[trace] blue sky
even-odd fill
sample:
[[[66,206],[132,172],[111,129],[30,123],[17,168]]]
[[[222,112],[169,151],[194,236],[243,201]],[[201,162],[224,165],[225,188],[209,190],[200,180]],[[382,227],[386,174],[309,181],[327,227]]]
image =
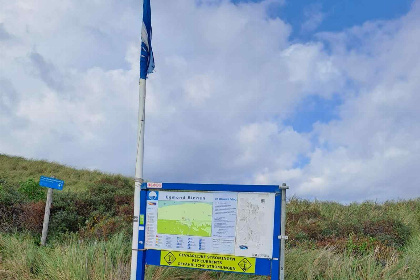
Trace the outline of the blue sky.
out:
[[[401,0],[397,1],[387,0],[317,0],[313,1],[301,0],[294,0],[292,1],[276,1],[270,5],[268,13],[271,17],[279,17],[293,26],[293,30],[292,37],[301,40],[307,40],[312,35],[318,32],[335,32],[358,25],[360,25],[367,21],[396,19],[407,13],[410,9],[413,0]],[[312,17],[316,16],[316,14],[323,14],[322,19],[314,29],[306,30],[302,30],[302,24]],[[233,3],[261,2],[261,0],[232,0]]]
[[[296,33],[293,33],[298,37],[303,36],[305,32],[301,30],[303,24],[309,17],[315,13],[320,13],[324,15],[323,19],[315,29],[307,32],[311,34],[318,32],[335,32],[358,25],[360,25],[367,21],[380,20],[388,20],[397,18],[405,14],[409,11],[413,0],[407,0],[394,1],[390,0],[371,0],[367,1],[363,0],[328,0],[316,1],[295,0],[287,2],[274,13],[284,19],[293,26]]]
[[[326,1],[276,0],[231,2],[227,0],[152,0],[153,47],[156,67],[147,82],[145,151],[144,175],[147,180],[167,182],[274,184],[288,183],[291,187],[289,194],[304,198],[336,200],[343,202],[420,197],[418,167],[420,163],[420,96],[420,57],[417,52],[420,41],[420,1]],[[0,153],[54,161],[72,166],[133,176],[135,166],[141,14],[141,1],[28,0],[0,1]]]

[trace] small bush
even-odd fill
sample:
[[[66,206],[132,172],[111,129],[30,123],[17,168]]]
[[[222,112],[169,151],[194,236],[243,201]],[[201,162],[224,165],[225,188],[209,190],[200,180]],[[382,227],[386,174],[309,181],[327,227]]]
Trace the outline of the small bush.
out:
[[[122,217],[117,216],[113,217],[103,217],[102,219],[98,220],[94,223],[91,223],[84,228],[82,232],[83,237],[93,238],[102,240],[106,240],[112,236],[117,233],[122,233],[127,236],[131,236],[130,232],[132,224],[131,221],[127,221]]]
[[[25,200],[25,196],[14,187],[7,184],[3,184],[0,191],[0,205],[6,206],[10,206],[21,203]]]
[[[20,219],[22,227],[23,228],[29,231],[31,231],[35,233],[41,233],[43,225],[43,221],[45,212],[45,202],[41,201],[37,201],[39,202],[32,202],[25,204],[24,203],[21,207],[22,211],[20,215]]]
[[[363,233],[368,236],[374,237],[381,241],[385,244],[396,248],[400,248],[404,246],[407,242],[410,236],[410,231],[409,227],[400,222],[393,219],[383,219],[375,221],[368,221],[364,222],[363,227]]]
[[[22,211],[21,205],[24,201],[23,195],[15,188],[6,183],[2,187],[0,193],[0,232],[11,232],[22,229],[22,224],[20,219]]]
[[[19,207],[9,206],[1,204],[0,205],[0,232],[13,232],[21,229],[22,228],[22,224],[20,219],[22,211]]]
[[[38,183],[33,179],[29,179],[20,184],[19,191],[19,192],[23,194],[28,200],[38,201],[46,198],[46,192],[44,188],[40,187]]]
[[[54,233],[58,233],[75,232],[79,231],[82,225],[84,225],[84,218],[78,215],[76,211],[66,210],[59,210],[61,211],[56,211],[51,215],[50,220],[50,227],[52,232]]]

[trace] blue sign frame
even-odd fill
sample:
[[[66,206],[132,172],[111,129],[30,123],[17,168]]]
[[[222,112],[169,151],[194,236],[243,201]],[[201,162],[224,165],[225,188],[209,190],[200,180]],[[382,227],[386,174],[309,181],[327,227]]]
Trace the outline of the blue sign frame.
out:
[[[142,219],[143,223],[139,229],[136,280],[145,280],[145,265],[153,265],[160,266],[161,254],[160,250],[145,249],[145,233],[146,217],[147,191],[152,190],[159,191],[163,190],[180,191],[213,191],[236,192],[256,192],[275,193],[274,225],[273,238],[273,252],[272,259],[256,258],[255,271],[254,275],[260,275],[271,276],[271,280],[279,280],[280,264],[280,240],[279,240],[281,229],[281,211],[282,195],[280,185],[238,185],[216,184],[195,184],[173,183],[162,183],[157,185],[152,183],[153,188],[148,188],[148,183],[142,183],[140,194],[140,213],[136,213],[140,217],[145,217]],[[239,272],[231,272],[234,273],[241,273]]]
[[[54,178],[43,176],[40,177],[39,185],[43,187],[51,188],[53,189],[62,190],[64,185],[64,182],[65,181]]]

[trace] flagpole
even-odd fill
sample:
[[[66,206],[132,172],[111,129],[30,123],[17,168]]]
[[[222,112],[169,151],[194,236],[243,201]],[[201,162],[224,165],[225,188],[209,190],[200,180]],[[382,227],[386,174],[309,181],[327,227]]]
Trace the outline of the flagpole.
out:
[[[144,149],[144,142],[145,120],[145,109],[146,87],[146,79],[139,79],[139,104],[138,119],[137,142],[137,152],[136,156],[135,177],[134,207],[133,231],[132,248],[131,273],[131,280],[136,280],[138,250],[139,220],[140,210],[140,194],[141,184],[143,181],[143,171]]]
[[[137,148],[135,174],[134,208],[132,249],[131,272],[130,280],[144,280],[144,270],[145,266],[144,261],[145,254],[143,241],[139,241],[140,204],[141,185],[143,182],[143,171],[144,149],[145,114],[146,82],[147,74],[152,73],[154,68],[154,61],[151,43],[152,32],[151,21],[151,13],[150,0],[143,0],[143,19],[141,33],[140,67],[139,92],[138,130],[137,131]],[[142,250],[139,251],[139,242],[143,242],[141,246]],[[138,274],[140,278],[136,279]],[[139,262],[141,267],[138,267]]]

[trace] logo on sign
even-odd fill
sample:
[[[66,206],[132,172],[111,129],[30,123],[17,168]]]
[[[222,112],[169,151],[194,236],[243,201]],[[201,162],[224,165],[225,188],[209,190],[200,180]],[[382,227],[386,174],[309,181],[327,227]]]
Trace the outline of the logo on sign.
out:
[[[170,265],[176,260],[176,258],[170,251],[164,258],[166,262]]]
[[[156,200],[158,199],[158,195],[157,192],[153,191],[150,191],[148,197],[149,195],[149,200]]]
[[[244,271],[242,272],[246,272],[250,267],[251,269],[252,265],[248,260],[248,259],[245,258],[243,259],[238,263],[239,267]]]

